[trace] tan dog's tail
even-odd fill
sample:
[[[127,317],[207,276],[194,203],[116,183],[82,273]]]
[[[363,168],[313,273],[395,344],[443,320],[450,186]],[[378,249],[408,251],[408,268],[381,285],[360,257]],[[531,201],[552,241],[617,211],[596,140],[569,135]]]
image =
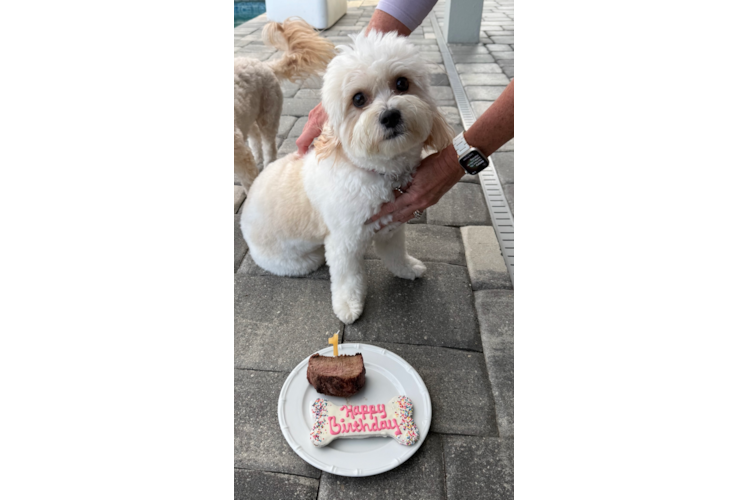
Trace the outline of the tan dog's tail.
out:
[[[283,23],[270,22],[263,28],[263,40],[265,44],[275,47],[284,52],[283,57],[268,63],[277,77],[295,82],[320,73],[325,70],[328,63],[335,55],[334,44],[317,34],[316,30],[300,18],[289,18]]]

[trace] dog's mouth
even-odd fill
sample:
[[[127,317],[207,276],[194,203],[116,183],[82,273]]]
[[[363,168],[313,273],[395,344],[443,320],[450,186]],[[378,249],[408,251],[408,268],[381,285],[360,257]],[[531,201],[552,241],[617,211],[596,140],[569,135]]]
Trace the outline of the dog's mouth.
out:
[[[398,129],[393,129],[395,130],[389,130],[385,133],[384,138],[384,140],[390,140],[395,138],[398,137],[403,134],[403,131]]]

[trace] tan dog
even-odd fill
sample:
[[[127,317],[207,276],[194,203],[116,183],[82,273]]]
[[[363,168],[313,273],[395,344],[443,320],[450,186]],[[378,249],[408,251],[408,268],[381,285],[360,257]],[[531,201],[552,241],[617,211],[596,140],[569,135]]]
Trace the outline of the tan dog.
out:
[[[272,22],[263,27],[263,42],[285,52],[280,59],[264,62],[248,58],[235,58],[234,69],[234,107],[235,121],[234,144],[235,172],[246,192],[259,173],[258,165],[272,163],[277,158],[276,137],[279,125],[283,101],[280,80],[298,81],[322,72],[335,54],[334,45],[320,36],[309,24],[298,18],[289,18],[282,24]],[[252,149],[247,145],[248,138]]]

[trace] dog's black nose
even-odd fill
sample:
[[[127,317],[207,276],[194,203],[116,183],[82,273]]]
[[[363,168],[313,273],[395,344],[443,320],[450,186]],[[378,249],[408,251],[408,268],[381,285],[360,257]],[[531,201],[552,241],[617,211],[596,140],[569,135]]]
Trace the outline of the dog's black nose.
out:
[[[383,112],[380,116],[380,123],[387,128],[394,128],[400,123],[401,119],[401,114],[399,110],[395,109],[388,109]]]

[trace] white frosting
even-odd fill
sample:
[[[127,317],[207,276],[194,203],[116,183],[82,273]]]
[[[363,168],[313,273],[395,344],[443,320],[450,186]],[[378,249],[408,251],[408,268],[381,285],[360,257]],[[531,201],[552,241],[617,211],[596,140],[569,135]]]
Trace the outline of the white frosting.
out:
[[[405,445],[411,445],[418,441],[419,433],[413,417],[413,405],[411,400],[405,396],[394,396],[387,404],[365,405],[355,406],[351,405],[337,406],[325,399],[319,398],[312,403],[311,411],[314,417],[314,421],[310,437],[313,445],[323,447],[338,438],[392,437],[399,443]]]

